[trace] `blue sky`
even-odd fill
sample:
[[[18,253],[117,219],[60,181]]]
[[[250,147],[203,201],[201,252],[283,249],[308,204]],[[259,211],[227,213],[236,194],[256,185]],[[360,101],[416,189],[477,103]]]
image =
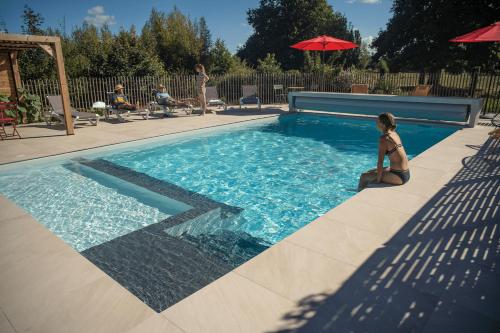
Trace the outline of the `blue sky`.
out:
[[[165,11],[170,11],[175,5],[185,14],[192,18],[205,17],[213,38],[222,38],[233,53],[239,45],[244,43],[251,32],[246,20],[246,9],[258,7],[259,0],[162,0],[105,0],[89,1],[33,0],[29,1],[11,0],[0,0],[0,20],[4,21],[9,32],[20,33],[21,15],[25,3],[41,14],[45,19],[45,26],[60,27],[65,17],[67,33],[71,31],[73,27],[80,25],[86,20],[97,25],[108,21],[113,31],[117,31],[121,26],[128,28],[132,23],[140,30],[148,17],[152,7]],[[328,0],[334,9],[344,14],[354,27],[360,30],[362,37],[367,38],[377,35],[378,31],[385,26],[390,16],[391,0]]]

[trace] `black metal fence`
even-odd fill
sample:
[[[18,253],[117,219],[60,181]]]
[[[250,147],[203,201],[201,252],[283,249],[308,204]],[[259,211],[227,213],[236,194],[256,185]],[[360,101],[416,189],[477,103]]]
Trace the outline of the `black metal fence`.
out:
[[[218,95],[229,104],[237,104],[241,94],[241,85],[257,85],[259,96],[264,104],[283,103],[282,95],[291,90],[299,90],[349,93],[352,84],[368,84],[370,93],[379,93],[403,95],[410,95],[417,84],[432,84],[430,95],[435,96],[475,97],[485,98],[483,113],[500,113],[500,74],[478,73],[472,73],[452,74],[444,72],[434,73],[391,73],[381,74],[376,72],[360,71],[344,71],[339,73],[319,74],[302,73],[298,74],[288,74],[217,75],[211,76],[208,85],[217,87]],[[106,92],[112,91],[116,84],[121,84],[125,86],[125,91],[131,102],[144,105],[151,101],[152,97],[151,91],[161,83],[165,85],[169,93],[176,98],[196,97],[195,77],[191,75],[164,75],[166,76],[143,77],[72,78],[68,80],[69,89],[72,106],[79,109],[90,109],[93,103],[97,101],[106,101]],[[48,107],[46,96],[60,93],[56,80],[27,80],[22,83],[28,91],[42,97],[44,107]]]

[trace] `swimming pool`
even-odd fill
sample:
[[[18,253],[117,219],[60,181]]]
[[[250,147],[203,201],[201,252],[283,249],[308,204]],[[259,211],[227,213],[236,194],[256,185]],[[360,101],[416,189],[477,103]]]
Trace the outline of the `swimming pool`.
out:
[[[54,233],[157,311],[161,311],[236,267],[320,216],[355,194],[359,173],[375,166],[378,133],[372,120],[351,119],[328,116],[300,114],[287,115],[207,132],[197,130],[187,137],[173,138],[167,137],[104,152],[87,152],[46,162],[42,161],[15,164],[0,168],[0,192],[26,210]],[[413,157],[457,130],[457,128],[402,123],[398,129],[409,155]]]

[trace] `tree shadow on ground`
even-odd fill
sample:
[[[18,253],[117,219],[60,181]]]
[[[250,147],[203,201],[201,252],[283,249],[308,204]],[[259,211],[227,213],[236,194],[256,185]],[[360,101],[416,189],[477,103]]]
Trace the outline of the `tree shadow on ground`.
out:
[[[306,297],[299,301],[296,309],[282,317],[285,323],[284,328],[275,332],[287,333],[312,332],[500,332],[500,185],[500,155],[497,148],[500,142],[488,139],[475,155],[464,159],[462,169],[405,224],[385,245],[377,251],[333,294],[317,294]]]

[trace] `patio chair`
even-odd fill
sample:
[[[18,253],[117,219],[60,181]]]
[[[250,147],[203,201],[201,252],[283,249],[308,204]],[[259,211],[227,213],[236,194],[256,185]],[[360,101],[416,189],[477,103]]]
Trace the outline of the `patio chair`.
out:
[[[491,120],[491,124],[496,127],[500,127],[500,113],[497,113]]]
[[[261,103],[259,98],[257,95],[257,86],[255,85],[242,85],[242,96],[239,101],[240,110],[241,109],[243,105],[250,104],[256,104],[258,105],[258,109],[261,110]]]
[[[52,109],[48,115],[46,115],[45,120],[48,126],[50,126],[52,118],[55,118],[65,124],[65,120],[62,100],[61,95],[54,95],[52,96],[46,96],[49,103]],[[71,112],[74,126],[76,126],[76,122],[80,120],[85,121],[89,121],[92,125],[97,126],[100,118],[98,114],[88,112],[84,112],[76,111],[71,108]]]
[[[287,94],[285,93],[284,86],[281,84],[273,84],[273,92],[275,100],[281,103],[287,103]]]
[[[412,96],[428,96],[432,87],[432,85],[417,85],[413,91],[411,95]]]
[[[227,110],[227,106],[225,102],[220,98],[219,97],[217,89],[215,86],[209,86],[211,87],[206,87],[206,96],[207,106],[216,106],[217,108],[221,108],[225,111]]]
[[[123,117],[129,117],[130,115],[130,111],[128,110],[124,110],[114,107],[112,103],[115,92],[106,92],[107,98],[107,103],[104,114],[104,115],[107,121],[112,113],[113,114],[117,117],[119,121],[123,122],[127,120]],[[139,110],[139,114],[144,117]],[[149,117],[147,113],[146,118]]]
[[[153,88],[152,92],[153,100],[149,104],[150,106],[149,111],[150,115],[156,115],[155,111],[159,110],[159,109],[163,111],[163,116],[166,117],[173,116],[175,112],[180,110],[184,111],[187,115],[191,115],[194,108],[195,99],[189,99],[175,100],[175,102],[170,102],[166,104],[160,103],[157,97],[158,90]]]
[[[366,84],[352,84],[351,87],[351,93],[362,94],[368,94],[368,85]]]
[[[11,136],[13,137],[17,135],[21,140],[21,137],[16,127],[18,121],[17,116],[17,103],[13,102],[0,102],[0,127],[1,125],[0,134],[0,140]],[[8,135],[5,129],[5,125],[11,125],[13,129],[12,135]],[[9,109],[11,111],[9,115],[8,113]]]

